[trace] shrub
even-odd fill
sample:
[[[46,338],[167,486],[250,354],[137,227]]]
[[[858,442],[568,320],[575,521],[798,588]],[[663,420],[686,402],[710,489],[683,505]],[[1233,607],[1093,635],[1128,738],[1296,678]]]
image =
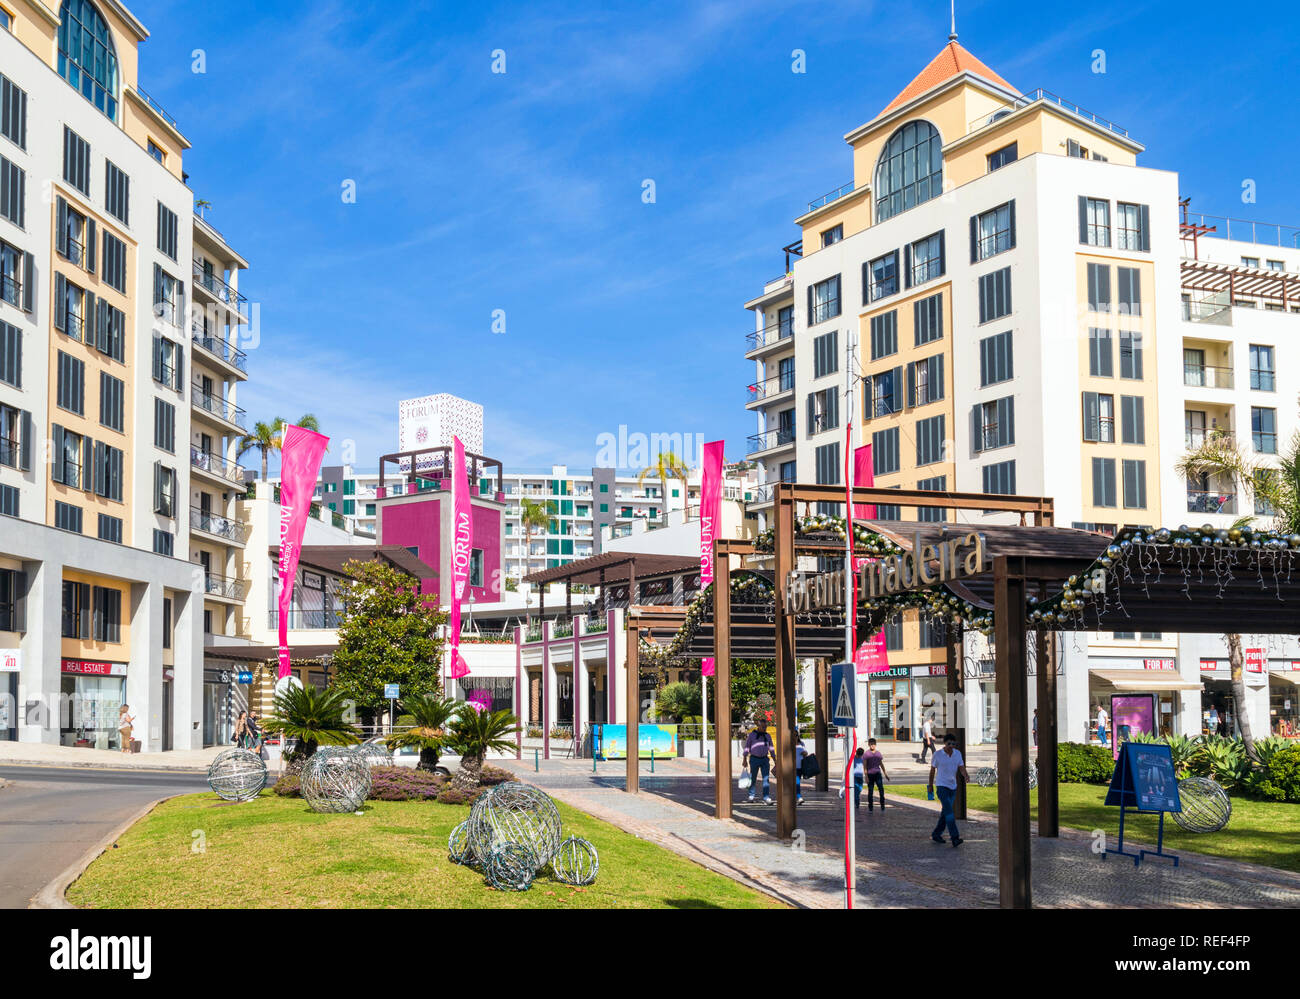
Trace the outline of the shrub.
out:
[[[1110,782],[1114,769],[1114,760],[1110,749],[1104,747],[1075,743],[1063,743],[1058,746],[1058,780],[1062,783],[1082,783],[1103,784]]]
[[[272,789],[275,794],[282,797],[300,797],[300,776],[296,773],[287,773],[276,782]]]
[[[448,782],[439,793],[437,799],[439,803],[451,805],[471,805],[483,791],[484,787],[468,788],[459,788]]]
[[[1251,791],[1266,800],[1300,803],[1300,745],[1271,752],[1268,762],[1254,774],[1248,783]]]
[[[436,799],[448,778],[417,769],[394,767],[376,767],[371,770],[372,783],[368,798],[372,800],[399,801],[413,800],[428,801]]]
[[[526,737],[530,739],[539,739],[544,737],[544,731],[540,726],[534,725],[529,725],[526,730]]]

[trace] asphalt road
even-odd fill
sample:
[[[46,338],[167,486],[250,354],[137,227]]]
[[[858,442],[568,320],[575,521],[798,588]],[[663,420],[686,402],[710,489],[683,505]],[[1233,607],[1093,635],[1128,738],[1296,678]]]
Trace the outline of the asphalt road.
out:
[[[146,804],[165,796],[205,789],[206,783],[203,773],[30,766],[0,766],[0,777],[10,783],[0,790],[0,908],[26,908],[37,892]]]

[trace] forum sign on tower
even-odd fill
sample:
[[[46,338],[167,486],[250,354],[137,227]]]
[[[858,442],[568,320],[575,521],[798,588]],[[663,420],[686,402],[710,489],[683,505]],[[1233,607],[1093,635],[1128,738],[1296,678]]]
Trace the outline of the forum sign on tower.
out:
[[[483,406],[446,393],[399,401],[399,434],[398,451],[405,452],[452,446],[454,438],[459,437],[468,453],[483,454]],[[416,473],[442,468],[441,455],[429,455],[419,458]],[[408,459],[400,463],[401,471],[409,473],[412,469]]]

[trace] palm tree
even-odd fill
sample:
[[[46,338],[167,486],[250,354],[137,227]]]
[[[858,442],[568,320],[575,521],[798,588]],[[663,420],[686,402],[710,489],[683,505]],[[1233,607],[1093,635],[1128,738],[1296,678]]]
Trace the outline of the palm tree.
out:
[[[252,432],[243,436],[238,443],[237,457],[242,458],[247,451],[256,450],[261,451],[261,481],[268,479],[268,457],[271,452],[279,452],[282,448],[284,432],[288,425],[282,417],[276,417],[270,424],[260,421],[254,424]],[[307,412],[295,423],[298,427],[320,433],[319,419],[313,414]]]
[[[1290,534],[1300,530],[1300,432],[1293,437],[1276,465],[1263,463],[1250,455],[1227,433],[1211,431],[1200,445],[1183,456],[1175,465],[1176,472],[1190,480],[1213,477],[1232,482],[1238,493],[1256,509],[1272,517],[1274,529]],[[1257,759],[1244,682],[1242,641],[1239,633],[1225,634],[1237,721],[1246,753],[1252,759]],[[1242,516],[1233,526],[1238,529],[1253,520],[1253,516]]]
[[[420,757],[417,769],[435,772],[440,752],[447,740],[446,725],[459,709],[458,702],[451,698],[443,698],[433,694],[409,697],[402,701],[403,711],[413,717],[415,724],[410,730],[389,736],[386,741],[390,748],[401,746],[419,746]]]
[[[352,745],[359,741],[361,732],[345,720],[347,702],[339,691],[321,690],[309,685],[303,686],[292,684],[274,697],[274,714],[266,719],[263,727],[267,730],[297,740],[297,745],[289,760],[297,762],[304,761],[315,753],[319,745]]]
[[[668,499],[667,480],[676,479],[682,483],[684,496],[689,492],[688,480],[690,469],[683,460],[670,451],[659,451],[654,464],[642,470],[638,476],[638,488],[644,488],[644,482],[647,477],[653,476],[658,478],[663,489],[662,506],[666,522],[668,510]]]
[[[531,558],[531,538],[533,533],[537,531],[544,531],[548,525],[550,518],[545,504],[522,498],[520,517],[525,539],[524,570],[524,575],[528,574]]]
[[[517,749],[512,737],[518,734],[518,720],[510,711],[479,711],[476,706],[462,703],[451,723],[448,744],[461,754],[461,761],[452,781],[453,786],[467,791],[479,787],[484,759],[489,751],[508,752]]]

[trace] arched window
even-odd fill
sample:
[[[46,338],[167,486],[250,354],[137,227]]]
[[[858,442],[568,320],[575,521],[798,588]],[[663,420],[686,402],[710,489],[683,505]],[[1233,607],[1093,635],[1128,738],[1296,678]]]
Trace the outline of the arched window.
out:
[[[875,178],[876,221],[880,222],[937,196],[942,193],[942,173],[941,140],[938,132],[928,121],[911,121],[898,129],[887,142],[878,161]]]
[[[58,40],[58,68],[61,75],[109,118],[116,121],[118,102],[118,66],[112,38],[105,20],[89,0],[63,0]]]

